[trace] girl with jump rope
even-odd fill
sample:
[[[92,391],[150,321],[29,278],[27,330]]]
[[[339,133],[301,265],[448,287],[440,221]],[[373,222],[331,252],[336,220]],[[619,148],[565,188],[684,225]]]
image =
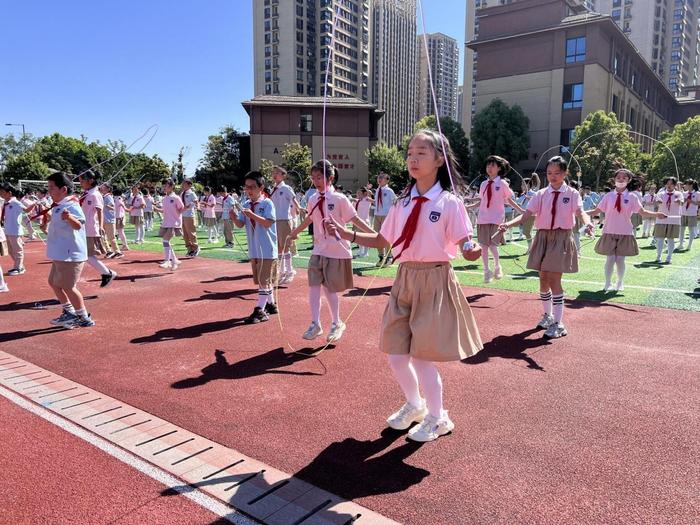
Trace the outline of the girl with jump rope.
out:
[[[606,256],[604,293],[610,291],[614,266],[617,268],[617,283],[614,291],[624,291],[625,258],[629,256],[635,256],[639,254],[639,250],[635,236],[635,230],[632,220],[632,215],[637,213],[643,218],[647,219],[658,218],[665,219],[666,215],[661,212],[648,211],[644,209],[640,200],[634,192],[641,186],[641,180],[630,171],[626,169],[618,169],[615,173],[613,179],[615,190],[604,195],[595,209],[585,211],[590,217],[595,216],[602,212],[606,213],[606,218],[603,228],[603,234],[596,243],[595,248],[596,253]]]
[[[468,261],[477,260],[481,254],[480,246],[472,242],[472,227],[461,199],[450,191],[466,186],[457,170],[457,165],[448,141],[441,133],[431,130],[420,130],[411,138],[406,163],[412,182],[392,206],[379,233],[363,233],[347,229],[333,217],[327,219],[327,231],[345,240],[373,248],[390,248],[399,267],[383,317],[379,349],[386,353],[394,376],[405,396],[406,403],[387,419],[387,425],[398,430],[405,430],[415,423],[420,423],[409,431],[408,439],[421,442],[431,441],[452,431],[455,427],[443,405],[443,385],[436,363],[464,359],[475,354],[483,348],[476,323],[450,263],[459,250]]]

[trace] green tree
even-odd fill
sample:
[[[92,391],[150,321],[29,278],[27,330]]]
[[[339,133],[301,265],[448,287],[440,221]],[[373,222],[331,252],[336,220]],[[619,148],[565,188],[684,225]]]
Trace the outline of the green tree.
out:
[[[75,174],[82,172],[109,158],[111,153],[109,148],[96,142],[87,143],[85,139],[78,139],[55,133],[54,134],[42,137],[36,143],[35,148],[41,159],[49,168]]]
[[[31,134],[27,134],[16,136],[11,133],[4,136],[0,136],[0,166],[5,166],[11,157],[18,156],[33,148],[36,141]]]
[[[312,163],[312,153],[310,147],[297,143],[285,143],[281,154],[283,161],[283,167],[287,170],[290,184],[296,189],[301,190],[309,187],[311,183],[310,174]]]
[[[671,130],[663,133],[659,139],[668,147],[658,144],[654,148],[649,173],[652,179],[659,183],[663,178],[670,176],[678,177],[682,180],[693,178],[697,179],[700,172],[700,115],[688,119],[685,123],[677,125]],[[672,155],[669,149],[673,151]],[[674,154],[676,163],[674,163]]]
[[[272,176],[271,178],[273,167],[276,165],[271,161],[267,159],[263,158],[262,157],[258,171],[262,174],[267,184],[270,184],[272,180]]]
[[[403,189],[408,183],[408,174],[406,170],[406,162],[403,153],[395,146],[389,146],[383,142],[379,142],[364,152],[367,159],[370,181],[373,185],[377,175],[381,172],[386,173],[390,175],[390,185],[395,189]]]
[[[529,120],[518,104],[510,107],[499,99],[494,99],[491,103],[474,116],[472,127],[471,136],[473,148],[472,155],[471,174],[475,177],[480,175],[484,169],[485,160],[490,155],[498,155],[504,157],[513,165],[528,157],[528,149],[530,145],[529,128]]]
[[[5,179],[10,181],[15,182],[21,179],[45,180],[51,172],[48,166],[41,159],[38,153],[32,149],[19,155],[10,157],[7,162],[4,174]]]
[[[589,114],[583,122],[575,128],[575,134],[569,149],[571,155],[575,156],[582,169],[582,183],[593,187],[597,190],[605,184],[616,168],[625,167],[633,171],[640,170],[640,146],[631,140],[628,125],[618,121],[615,114],[600,110]]]
[[[440,127],[445,137],[447,138],[454,153],[458,164],[462,173],[465,174],[469,171],[470,163],[470,143],[460,123],[448,116],[444,116],[440,118]],[[427,129],[438,130],[436,115],[428,115],[419,120],[414,126],[414,133],[421,129]],[[405,137],[403,145],[403,151],[407,150],[410,137]]]
[[[229,187],[238,187],[245,172],[248,168],[242,160],[248,155],[243,150],[248,148],[248,135],[238,131],[232,126],[226,126],[220,130],[218,134],[209,136],[205,149],[204,156],[201,160],[195,174],[196,179],[205,185],[215,186],[223,184]]]

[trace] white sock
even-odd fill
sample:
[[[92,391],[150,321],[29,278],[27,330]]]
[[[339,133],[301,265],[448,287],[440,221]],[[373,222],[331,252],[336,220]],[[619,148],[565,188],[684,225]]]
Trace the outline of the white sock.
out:
[[[102,275],[108,275],[112,272],[104,264],[94,256],[89,256],[87,260],[88,264],[94,268]]]
[[[268,293],[267,304],[275,304],[273,292],[273,289],[269,288],[271,289],[267,289]]]
[[[283,254],[283,263],[285,268],[284,272],[289,273],[293,272],[292,256],[293,255],[289,252]]]
[[[624,275],[626,270],[626,264],[624,256],[616,256],[617,276],[617,280],[618,278],[617,285],[619,286],[623,284]]]
[[[606,288],[610,287],[616,258],[616,256],[612,255],[608,255],[604,266],[605,276],[605,286]]]
[[[75,315],[76,315],[82,318],[87,317],[87,312],[85,308],[81,309],[75,310]]]
[[[540,292],[540,299],[542,303],[543,309],[545,314],[552,315],[552,294],[550,290],[546,292]]]
[[[268,301],[269,293],[266,289],[259,289],[258,294],[258,299],[256,307],[260,308],[264,308]]]
[[[680,231],[680,245],[683,246],[685,238],[685,232],[686,228],[685,226],[681,226]]]
[[[495,268],[500,266],[500,260],[499,256],[498,247],[495,245],[491,245],[490,247],[489,245],[489,250],[492,256],[493,256]]]
[[[437,368],[433,362],[419,359],[412,359],[412,363],[418,377],[419,384],[424,393],[428,410],[431,416],[439,418],[443,415],[443,389],[442,380]]]
[[[6,283],[4,279],[4,272],[2,268],[2,266],[0,266],[0,288],[4,288],[6,285]]]
[[[419,391],[418,377],[414,368],[412,365],[410,356],[407,354],[396,355],[389,353],[388,358],[389,364],[396,380],[403,392],[407,401],[414,406],[419,408],[422,404],[422,400]]]
[[[484,273],[490,271],[489,262],[489,250],[487,249],[483,249],[482,252],[482,260],[484,269]]]
[[[72,304],[69,302],[62,305],[63,311],[67,313],[74,314],[76,313],[76,311]]]
[[[167,241],[163,241],[164,257],[165,262],[168,262],[172,260],[173,252],[170,243]]]
[[[316,324],[320,324],[320,313],[321,291],[321,285],[317,286],[309,286],[309,305],[310,305],[312,321],[316,323]]]
[[[564,310],[564,294],[559,294],[557,295],[552,295],[553,313],[554,321],[558,323],[562,322]]]
[[[661,259],[662,254],[664,245],[664,241],[663,238],[655,238],[657,251],[657,259]]]
[[[332,292],[324,286],[323,288],[324,294],[328,303],[329,308],[331,315],[333,323],[340,323],[339,304],[339,298],[336,292]]]
[[[667,239],[668,246],[667,247],[667,260],[670,261],[675,248],[675,239],[668,238],[670,239]]]

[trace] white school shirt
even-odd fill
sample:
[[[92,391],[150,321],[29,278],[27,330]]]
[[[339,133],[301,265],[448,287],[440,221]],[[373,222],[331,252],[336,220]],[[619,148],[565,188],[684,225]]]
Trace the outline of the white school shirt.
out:
[[[513,193],[508,184],[498,176],[493,179],[492,190],[492,196],[490,206],[488,206],[487,189],[490,180],[483,181],[480,186],[479,195],[481,200],[480,203],[477,224],[500,224],[504,222],[505,218],[505,209],[508,199],[513,197]]]
[[[447,262],[455,258],[460,248],[457,243],[473,234],[473,229],[465,208],[460,198],[442,188],[437,182],[424,196],[429,200],[423,203],[418,220],[417,228],[408,248],[403,252],[403,242],[392,249],[393,256],[401,254],[399,262]],[[401,236],[408,218],[416,203],[413,199],[419,196],[415,184],[410,193],[410,199],[405,197],[398,200],[391,209],[380,231],[381,235],[392,245]]]
[[[657,218],[655,223],[659,224],[680,225],[681,221],[680,215],[683,204],[683,193],[679,191],[667,192],[666,189],[663,189],[656,194],[656,202],[659,203],[658,211],[668,215],[667,219]]]
[[[143,217],[143,210],[142,206],[146,203],[145,202],[141,194],[136,194],[136,196],[131,195],[130,217]]]
[[[107,193],[102,196],[104,205],[103,210],[103,222],[107,224],[114,224],[116,215],[116,208],[114,198],[111,193]],[[112,209],[109,209],[108,206],[112,206]]]
[[[681,215],[695,217],[698,211],[698,204],[700,200],[700,193],[692,190],[689,192],[684,192],[684,202],[681,208]],[[688,198],[690,194],[690,204]]]
[[[196,208],[197,197],[194,191],[190,187],[190,189],[180,195],[182,201],[186,208],[181,215],[184,217],[188,217],[190,218],[194,216],[194,211]],[[191,206],[188,209],[187,206]]]
[[[203,196],[203,201],[207,205],[203,207],[203,218],[215,218],[215,213],[216,197],[210,194],[207,198]]]
[[[87,261],[87,246],[85,224],[85,217],[78,199],[72,195],[64,198],[51,212],[51,219],[49,223],[46,243],[47,257],[53,261],[74,262]],[[61,217],[64,210],[79,220],[82,228],[75,230]]]
[[[181,228],[182,224],[182,213],[184,206],[180,197],[173,193],[169,193],[163,200],[162,206],[163,216],[162,227],[167,228]]]
[[[277,220],[289,220],[291,210],[295,196],[294,192],[290,186],[283,182],[274,187],[271,193],[270,197],[274,204],[276,213]]]
[[[146,206],[144,211],[152,213],[153,211],[154,201],[153,196],[149,195],[144,197],[145,204]]]
[[[387,185],[383,187],[378,187],[375,193],[375,216],[387,216],[396,198],[394,191]],[[382,192],[381,205],[379,197],[380,192]]]
[[[651,211],[655,211],[656,207],[656,195],[653,193],[646,193],[642,199],[642,203],[645,210]]]
[[[620,201],[621,213],[615,208],[618,192],[614,191],[608,193],[602,198],[597,207],[605,213],[605,220],[603,230],[603,234],[630,235],[634,235],[634,227],[631,221],[631,214],[638,213],[641,208],[641,202],[635,193],[626,190],[620,193],[621,196]]]
[[[314,243],[312,254],[337,259],[351,259],[352,255],[349,240],[337,240],[335,236],[327,233],[322,219],[330,214],[339,224],[344,225],[351,221],[356,215],[356,211],[346,196],[329,188],[325,195],[326,199],[324,203],[316,207],[321,197],[320,191],[314,194],[309,198],[307,209],[313,221]]]
[[[215,213],[222,213],[223,211],[223,198],[219,196],[215,197],[216,202],[214,210],[215,210]]]
[[[231,194],[227,194],[227,195],[222,201],[222,220],[231,220],[230,216],[230,212],[233,208],[236,202],[234,198]]]
[[[368,222],[370,213],[371,202],[369,198],[366,197],[356,202],[356,206],[357,214],[363,221]]]
[[[13,195],[7,202],[3,204],[3,215],[5,234],[11,236],[20,236],[24,235],[24,230],[22,223],[23,206]]]
[[[124,200],[122,196],[114,196],[114,201],[115,215],[116,219],[125,219],[125,213]]]
[[[85,235],[88,237],[100,237],[99,224],[97,214],[98,209],[104,210],[104,201],[102,196],[97,187],[92,187],[79,199],[85,218]]]
[[[568,230],[574,227],[577,210],[583,209],[583,202],[580,193],[576,190],[563,183],[559,190],[554,190],[550,185],[539,191],[533,196],[528,205],[527,210],[536,216],[535,223],[535,227],[539,230],[561,229]],[[552,226],[552,206],[555,191],[560,192],[557,202],[556,215],[553,227]]]

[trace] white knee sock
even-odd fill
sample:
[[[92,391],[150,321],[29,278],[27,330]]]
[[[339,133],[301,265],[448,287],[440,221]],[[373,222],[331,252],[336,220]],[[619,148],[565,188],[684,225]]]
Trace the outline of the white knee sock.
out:
[[[675,239],[668,238],[667,241],[668,245],[667,246],[667,260],[670,261],[673,253],[675,249]]]
[[[270,291],[266,289],[260,288],[258,292],[258,296],[257,307],[262,309],[263,308],[264,308],[268,301],[268,297],[270,296]]]
[[[683,246],[685,241],[685,232],[686,228],[685,226],[681,226],[680,231],[680,246]]]
[[[412,365],[410,356],[408,354],[398,355],[389,354],[388,357],[389,364],[396,380],[403,392],[407,401],[414,406],[419,408],[422,404],[422,400],[419,391],[418,377],[414,368]]]
[[[620,287],[623,283],[624,276],[626,268],[625,256],[616,256],[617,276],[617,286]]]
[[[552,294],[550,290],[546,292],[540,292],[540,299],[542,303],[543,307],[544,313],[550,315],[552,314]]]
[[[102,275],[109,275],[110,271],[105,265],[94,256],[90,256],[87,260],[88,264],[94,268]]]
[[[434,362],[417,359],[412,359],[412,363],[418,377],[419,384],[424,393],[428,410],[431,416],[440,418],[443,413],[443,390],[442,379]]]
[[[605,288],[609,288],[611,285],[612,276],[616,258],[616,256],[612,255],[608,255],[604,266],[605,278]]]
[[[495,245],[491,245],[490,247],[489,245],[489,250],[492,256],[493,256],[495,268],[500,266],[500,260],[499,256],[498,247]]]
[[[172,259],[172,249],[170,245],[169,241],[163,241],[164,257],[165,262],[171,261]]]
[[[657,238],[659,237],[655,238],[656,243],[657,255],[657,259],[661,259],[662,254],[664,245],[664,239],[662,238]]]
[[[119,231],[118,229],[118,235],[121,243],[124,248],[128,248],[128,243],[125,234],[124,229],[120,229]]]
[[[286,268],[286,272],[289,273],[294,272],[292,260],[292,255],[289,251],[283,255],[284,263]]]
[[[5,288],[3,287],[7,284],[6,283],[4,279],[4,273],[1,265],[0,267],[0,288]]]
[[[554,321],[558,323],[562,321],[563,317],[564,309],[564,294],[552,295],[553,313]]]
[[[137,226],[137,240],[139,241],[143,241],[144,239],[144,226],[145,225],[141,224]]]
[[[339,300],[338,296],[336,292],[332,292],[324,286],[323,289],[328,304],[332,319],[333,323],[337,323],[340,321],[339,306]]]
[[[318,324],[320,323],[320,313],[321,291],[321,286],[309,286],[309,305],[310,305],[312,321]]]
[[[689,249],[692,247],[693,241],[695,237],[696,233],[695,232],[695,228],[691,228],[693,227],[689,228],[688,248]]]

